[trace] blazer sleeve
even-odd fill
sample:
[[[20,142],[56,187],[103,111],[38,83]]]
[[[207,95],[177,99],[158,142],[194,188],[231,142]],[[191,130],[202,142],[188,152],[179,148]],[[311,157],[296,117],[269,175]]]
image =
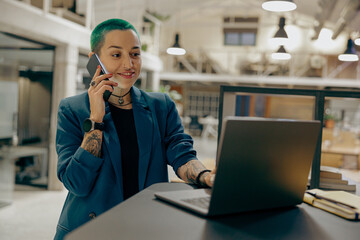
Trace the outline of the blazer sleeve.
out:
[[[175,104],[166,93],[165,98],[168,111],[167,110],[166,128],[164,141],[165,145],[166,153],[168,164],[172,166],[176,174],[179,167],[191,160],[197,160],[196,152],[193,148],[193,140],[190,135],[184,133],[184,128],[181,121],[180,117],[176,109]]]
[[[90,192],[96,180],[104,160],[96,157],[80,147],[83,139],[83,133],[81,129],[81,121],[78,116],[76,116],[70,107],[68,101],[65,99],[60,102],[58,113],[58,118],[56,140],[56,150],[58,155],[57,174],[59,179],[70,192],[75,195],[81,197],[87,196]]]

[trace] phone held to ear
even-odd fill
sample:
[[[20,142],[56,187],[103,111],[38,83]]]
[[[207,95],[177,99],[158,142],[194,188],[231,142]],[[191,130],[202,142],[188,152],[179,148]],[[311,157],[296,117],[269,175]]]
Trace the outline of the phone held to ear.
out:
[[[106,74],[108,73],[105,67],[96,53],[94,53],[90,58],[86,67],[92,79],[97,69],[98,65],[100,65],[101,69],[100,75]],[[110,97],[111,93],[110,91],[106,90],[103,95],[104,100],[107,101],[108,101],[109,97]],[[106,80],[110,80],[108,79],[103,79]]]

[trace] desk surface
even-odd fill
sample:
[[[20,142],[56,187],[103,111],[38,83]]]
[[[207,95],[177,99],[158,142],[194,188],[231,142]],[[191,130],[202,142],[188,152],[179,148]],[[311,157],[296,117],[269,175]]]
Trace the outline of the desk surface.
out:
[[[43,154],[47,154],[48,150],[48,148],[46,147],[42,147],[34,145],[35,146],[11,146],[4,148],[0,149],[0,158],[4,158],[13,159],[21,157],[38,155]]]
[[[349,221],[303,203],[294,208],[247,213],[230,216],[211,218],[205,218],[180,209],[171,205],[155,199],[154,192],[161,191],[191,189],[191,186],[181,183],[159,183],[146,189],[69,234],[65,240],[100,239],[104,240],[111,239],[142,239],[153,240],[170,239],[174,240],[193,239],[309,239],[359,239],[360,233],[360,222]]]
[[[357,156],[360,155],[360,147],[349,147],[335,146],[332,146],[328,147],[322,147],[322,152],[327,153],[345,154],[349,155],[353,155]]]

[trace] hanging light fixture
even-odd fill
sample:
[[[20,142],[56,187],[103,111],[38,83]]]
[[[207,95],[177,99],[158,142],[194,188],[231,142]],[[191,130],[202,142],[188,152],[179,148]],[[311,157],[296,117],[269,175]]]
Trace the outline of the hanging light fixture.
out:
[[[262,8],[265,10],[275,12],[285,12],[294,10],[298,7],[297,6],[292,0],[267,0],[262,4]]]
[[[360,46],[360,37],[354,40],[355,45],[356,45]]]
[[[171,55],[183,55],[187,52],[186,51],[185,49],[180,47],[179,40],[179,35],[180,34],[176,33],[175,38],[175,42],[173,46],[168,48],[167,49],[167,53]]]
[[[277,32],[275,33],[274,37],[270,39],[270,43],[273,45],[284,45],[289,41],[288,36],[284,28],[285,24],[285,18],[283,17],[281,17],[279,21],[279,28]]]
[[[358,61],[359,59],[359,58],[355,49],[354,44],[352,40],[353,39],[349,39],[347,43],[347,47],[344,53],[339,55],[338,58],[341,61]]]
[[[291,55],[288,53],[286,51],[284,47],[285,46],[280,46],[278,50],[276,51],[278,52],[272,53],[272,59],[279,60],[287,60],[291,59]]]

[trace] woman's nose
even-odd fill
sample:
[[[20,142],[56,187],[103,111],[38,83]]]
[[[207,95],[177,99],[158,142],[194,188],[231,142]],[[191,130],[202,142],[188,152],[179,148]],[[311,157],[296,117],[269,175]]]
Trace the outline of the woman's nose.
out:
[[[133,64],[132,60],[130,56],[126,56],[128,57],[124,57],[123,61],[123,65],[125,69],[126,68],[128,69],[132,67],[133,65]]]

